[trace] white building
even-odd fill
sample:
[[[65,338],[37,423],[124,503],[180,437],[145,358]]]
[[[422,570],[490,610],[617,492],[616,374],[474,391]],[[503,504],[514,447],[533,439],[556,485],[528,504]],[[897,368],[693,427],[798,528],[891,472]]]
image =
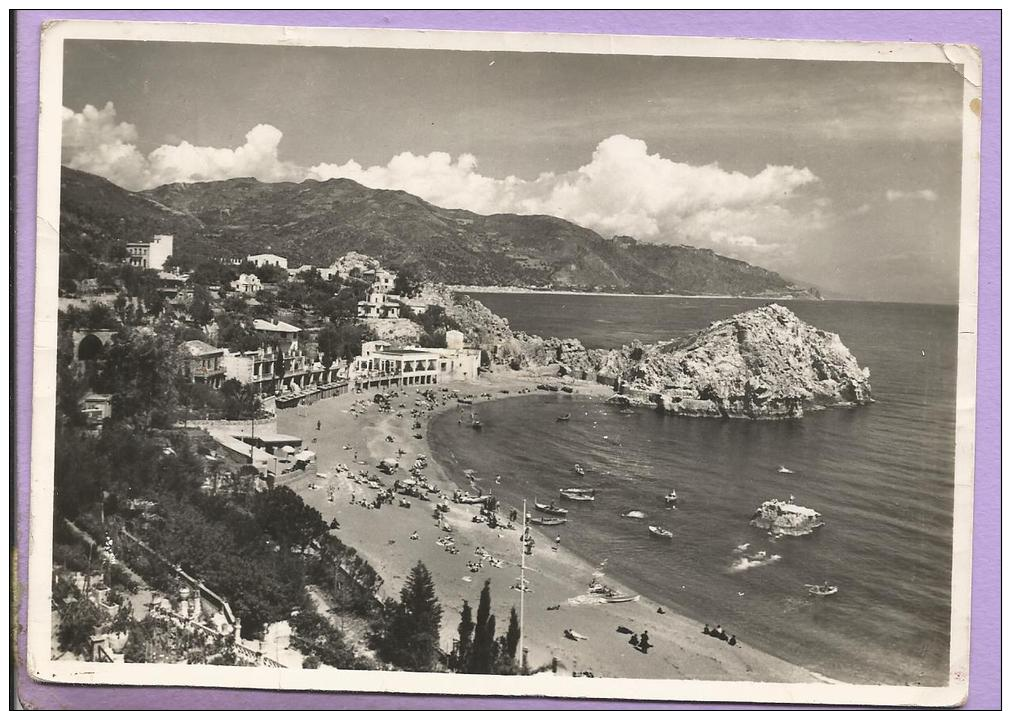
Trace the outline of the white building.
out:
[[[401,306],[400,299],[389,295],[384,292],[376,290],[372,290],[368,292],[366,300],[358,302],[357,309],[358,318],[369,319],[395,319],[401,316]]]
[[[257,294],[262,288],[262,284],[260,279],[254,274],[250,274],[242,273],[239,278],[231,283],[231,287],[237,292],[245,294]]]
[[[367,270],[363,276],[365,280],[372,283],[371,291],[388,292],[393,289],[397,274],[382,268],[372,270]]]
[[[148,269],[163,270],[166,261],[173,253],[173,235],[155,235],[150,242],[132,242],[125,245],[128,253],[127,262],[133,266]]]
[[[265,254],[251,255],[247,257],[247,261],[255,264],[258,268],[269,264],[280,268],[286,270],[288,269],[288,259],[274,254]]]
[[[299,336],[301,329],[292,325],[276,319],[269,321],[261,319],[254,319],[253,324],[255,331],[262,336],[271,336],[276,337],[285,350],[298,350]]]
[[[310,264],[306,264],[293,269],[288,269],[289,277],[295,277],[302,273],[311,271],[314,269],[318,271],[322,279],[329,280],[338,274],[338,270],[335,266],[325,267],[317,267]]]
[[[244,384],[253,385],[257,393],[277,393],[279,408],[281,397],[287,394],[302,394],[308,389],[342,385],[346,391],[348,372],[347,365],[339,359],[326,368],[321,361],[312,359],[300,350],[271,345],[254,350],[239,352],[225,351],[221,362],[227,378],[233,378]]]
[[[394,348],[386,341],[374,341],[363,344],[361,356],[356,357],[351,370],[351,377],[357,390],[415,385],[431,385],[452,381],[467,381],[476,379],[480,363],[480,350],[464,348],[463,334],[458,331],[449,331],[447,335],[447,348]]]

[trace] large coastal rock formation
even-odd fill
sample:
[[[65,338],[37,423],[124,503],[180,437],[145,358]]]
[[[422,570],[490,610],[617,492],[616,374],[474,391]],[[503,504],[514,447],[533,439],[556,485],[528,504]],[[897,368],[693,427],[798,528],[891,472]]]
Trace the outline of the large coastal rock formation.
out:
[[[826,332],[804,322],[785,306],[771,304],[715,323],[688,338],[649,345],[634,344],[605,354],[598,372],[602,378],[614,378],[620,389],[635,399],[650,401],[667,412],[686,416],[767,419],[800,417],[806,411],[828,406],[865,404],[872,401],[868,370],[861,367],[837,334]]]
[[[651,344],[636,342],[615,350],[588,349],[577,339],[546,338],[511,330],[509,323],[476,300],[441,287],[427,287],[423,299],[443,306],[470,343],[485,350],[493,364],[519,370],[548,370],[555,374],[596,381],[615,386],[617,403],[654,407],[673,414],[698,417],[771,419],[803,417],[804,412],[830,406],[867,404],[872,401],[868,369],[860,367],[839,336],[805,323],[784,305],[770,304],[715,323],[688,337]]]

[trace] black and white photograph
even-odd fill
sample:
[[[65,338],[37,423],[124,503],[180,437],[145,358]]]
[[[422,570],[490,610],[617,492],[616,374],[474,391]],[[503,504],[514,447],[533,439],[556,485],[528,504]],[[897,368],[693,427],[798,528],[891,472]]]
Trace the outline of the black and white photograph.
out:
[[[887,44],[71,22],[51,25],[43,35],[35,388],[29,665],[36,678],[72,682],[619,698],[949,704],[964,697],[967,671],[979,155],[979,58],[970,47]]]

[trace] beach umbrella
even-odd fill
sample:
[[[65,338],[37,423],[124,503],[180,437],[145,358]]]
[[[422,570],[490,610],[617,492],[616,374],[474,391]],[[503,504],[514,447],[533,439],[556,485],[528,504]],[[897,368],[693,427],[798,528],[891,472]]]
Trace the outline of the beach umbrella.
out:
[[[292,454],[296,451],[294,447],[290,445],[286,445],[281,448],[282,452],[286,454]]]

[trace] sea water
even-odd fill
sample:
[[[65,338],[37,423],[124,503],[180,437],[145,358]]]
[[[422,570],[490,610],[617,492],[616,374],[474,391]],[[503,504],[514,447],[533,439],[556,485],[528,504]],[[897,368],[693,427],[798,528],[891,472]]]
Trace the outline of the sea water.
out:
[[[785,303],[804,321],[838,334],[863,366],[870,368],[875,402],[867,407],[825,410],[794,421],[731,421],[678,418],[643,409],[628,413],[583,396],[551,393],[475,405],[483,430],[460,426],[455,411],[436,418],[430,430],[434,452],[464,487],[463,469],[473,468],[507,505],[556,499],[559,487],[592,486],[599,490],[595,503],[565,502],[570,522],[558,531],[566,545],[613,578],[701,622],[722,625],[740,640],[834,678],[852,682],[931,685],[945,683],[948,665],[957,311],[953,306],[826,301]],[[589,347],[612,347],[637,339],[647,342],[675,337],[761,304],[752,300],[525,294],[476,294],[476,298],[510,321],[514,328],[538,334],[580,338]],[[791,496],[822,513],[826,525],[809,536],[773,538],[748,523],[761,501]],[[840,588],[833,597],[813,597],[803,586],[827,581]],[[646,529],[654,523],[674,531],[674,541],[652,538]],[[679,496],[676,511],[666,507],[663,498],[673,487]],[[621,517],[631,508],[646,512],[644,521]],[[574,474],[576,462],[587,470],[584,478]]]

